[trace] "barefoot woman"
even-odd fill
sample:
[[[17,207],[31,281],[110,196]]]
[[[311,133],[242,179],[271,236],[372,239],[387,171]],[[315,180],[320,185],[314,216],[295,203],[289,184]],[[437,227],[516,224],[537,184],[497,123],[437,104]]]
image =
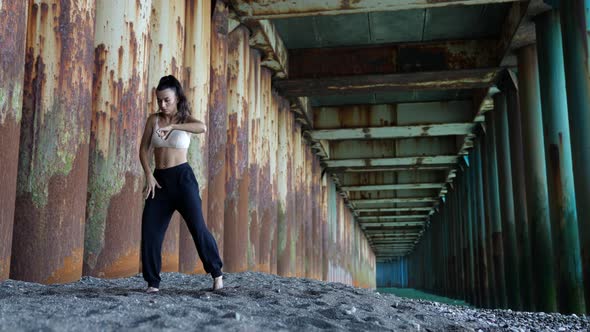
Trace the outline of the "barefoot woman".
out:
[[[216,241],[206,227],[203,217],[198,185],[192,169],[187,162],[187,155],[191,133],[198,134],[206,132],[205,124],[191,116],[186,97],[178,80],[171,75],[160,78],[156,91],[159,112],[149,116],[143,134],[140,149],[140,160],[146,176],[146,184],[144,195],[146,200],[142,218],[142,238],[141,253],[143,276],[148,284],[147,292],[157,292],[159,287],[161,263],[161,249],[165,233],[174,211],[179,211],[186,223],[194,241],[200,258],[207,273],[211,273],[213,280],[213,290],[223,287],[221,270],[222,264],[218,251]],[[155,163],[156,168],[152,175],[149,163],[149,148],[154,147]]]

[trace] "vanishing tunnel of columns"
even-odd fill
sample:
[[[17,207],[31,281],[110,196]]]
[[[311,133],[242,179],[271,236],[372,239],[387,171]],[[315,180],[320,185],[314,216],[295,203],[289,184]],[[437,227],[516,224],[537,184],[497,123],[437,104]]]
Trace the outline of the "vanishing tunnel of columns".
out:
[[[188,158],[199,182],[205,219],[218,244],[226,272],[255,271],[342,282],[362,287],[375,287],[375,258],[366,238],[330,178],[321,174],[320,161],[303,138],[301,125],[294,117],[289,101],[271,88],[272,71],[262,65],[261,52],[251,47],[250,33],[243,25],[228,32],[228,7],[221,1],[181,1],[149,0],[120,2],[83,0],[0,1],[0,26],[11,27],[0,32],[1,48],[0,95],[0,183],[0,277],[47,283],[71,282],[85,275],[110,278],[134,275],[140,271],[139,245],[144,177],[138,156],[140,138],[147,116],[156,110],[155,87],[162,75],[173,74],[181,80],[195,116],[209,125],[207,135],[193,136]],[[186,226],[176,214],[168,229],[162,251],[162,271],[204,272]]]
[[[566,313],[587,313],[590,302],[590,204],[590,82],[588,38],[590,33],[587,19],[590,8],[589,1],[561,1],[561,7],[534,17],[537,43],[518,49],[518,71],[507,71],[499,81],[493,96],[493,109],[487,111],[473,148],[464,158],[452,187],[430,219],[428,228],[412,253],[405,257],[377,264],[377,287],[393,286],[418,288],[441,295],[464,300],[479,307],[534,311],[558,311]]]
[[[123,9],[108,1],[76,0],[0,1],[0,25],[11,28],[0,31],[0,183],[0,277],[48,283],[74,281],[82,276],[119,277],[138,274],[143,175],[138,158],[139,139],[148,114],[155,112],[155,87],[160,76],[173,73],[183,84],[195,116],[208,124],[208,134],[193,138],[188,157],[199,181],[205,219],[220,248],[226,272],[257,271],[349,283],[360,287],[391,286],[411,287],[467,301],[481,307],[584,313],[590,300],[590,208],[587,203],[590,192],[590,92],[588,60],[588,1],[562,1],[561,13],[556,8],[535,17],[537,43],[518,49],[518,68],[502,71],[492,95],[494,107],[485,113],[485,122],[477,125],[472,147],[459,162],[455,177],[436,206],[415,246],[415,237],[400,231],[382,235],[382,241],[395,240],[391,252],[413,248],[408,256],[379,261],[339,185],[324,174],[320,160],[307,138],[293,102],[275,90],[271,78],[280,76],[268,60],[268,52],[243,24],[236,27],[224,2],[145,0],[125,3]],[[175,214],[163,246],[163,271],[204,273],[185,224]]]

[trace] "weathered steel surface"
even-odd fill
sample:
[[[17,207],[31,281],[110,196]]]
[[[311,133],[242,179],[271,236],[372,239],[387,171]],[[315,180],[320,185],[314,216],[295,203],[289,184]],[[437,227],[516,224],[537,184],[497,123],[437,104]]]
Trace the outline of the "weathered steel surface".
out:
[[[314,79],[293,79],[277,80],[274,85],[286,96],[309,96],[332,95],[343,95],[353,93],[364,93],[388,91],[409,91],[433,89],[437,90],[454,89],[466,89],[487,88],[493,83],[499,70],[498,68],[486,68],[482,69],[476,69],[445,71],[432,71],[396,74],[347,76],[335,77],[326,77]]]
[[[94,1],[52,1],[38,0],[30,2],[28,26],[26,36],[27,46],[24,85],[24,92],[14,230],[10,278],[45,283],[68,282],[76,280],[81,277],[84,243],[84,225],[88,171],[88,145],[92,103],[92,74],[94,54],[93,40],[94,34]]]
[[[263,232],[264,234],[268,233],[269,243],[269,254],[268,252],[270,272],[274,274],[278,274],[277,268],[278,260],[278,212],[280,199],[279,194],[280,169],[279,168],[279,146],[280,138],[279,123],[282,106],[285,102],[273,89],[271,92],[271,110],[269,114],[270,129],[268,139],[270,179],[272,186],[272,204],[269,209],[268,224],[265,222]],[[270,79],[266,73],[263,77],[263,86],[272,83],[266,79]]]
[[[178,22],[184,22],[184,38],[183,79],[183,87],[191,108],[192,116],[206,124],[208,129],[212,127],[208,124],[209,114],[210,76],[211,67],[210,61],[212,33],[211,28],[212,1],[185,0],[185,9],[176,24],[179,31],[183,31]],[[208,197],[209,187],[208,168],[209,148],[208,133],[192,135],[192,141],[188,153],[188,162],[192,166],[199,185],[203,215],[208,226],[212,224],[208,217],[209,198]],[[179,238],[179,271],[186,273],[205,273],[203,264],[197,264],[198,257],[193,238],[185,224],[181,222]]]
[[[506,285],[505,277],[504,248],[502,233],[501,212],[498,172],[498,166],[497,151],[495,143],[496,129],[496,124],[494,118],[491,114],[486,114],[486,121],[487,132],[486,137],[486,157],[488,184],[487,186],[489,194],[489,224],[490,228],[488,234],[491,240],[491,244],[493,249],[493,266],[495,278],[495,290],[497,294],[497,302],[495,306],[501,308],[507,308]]]
[[[248,88],[250,61],[250,50],[248,44],[248,30],[244,27],[239,27],[229,34],[228,43],[228,118],[226,156],[226,193],[224,221],[224,271],[231,272],[237,272],[246,271],[248,267],[248,186],[249,182],[248,171],[248,130],[249,126],[248,101],[249,92]]]
[[[139,251],[141,235],[139,226],[143,204],[141,191],[146,180],[138,160],[137,154],[147,115],[146,109],[148,69],[148,42],[151,1],[147,0],[120,8],[112,1],[101,1],[97,3],[94,43],[95,47],[92,116],[90,136],[90,149],[85,232],[84,275],[110,278],[134,275],[139,269]]]
[[[394,158],[377,158],[355,159],[327,160],[324,162],[327,167],[358,167],[369,166],[367,167],[376,166],[414,166],[417,168],[422,165],[447,165],[456,163],[459,158],[455,155],[442,155],[440,156],[400,157]]]
[[[261,105],[260,84],[260,54],[258,50],[249,49],[250,54],[248,63],[244,65],[248,66],[248,76],[247,87],[248,93],[246,97],[248,105],[247,111],[249,120],[248,137],[248,176],[249,180],[248,187],[248,212],[246,218],[248,222],[248,245],[247,249],[248,257],[248,270],[254,271],[258,271],[258,255],[259,243],[261,210],[259,206],[259,193],[260,181],[259,177],[262,155],[260,147],[261,141],[261,113],[260,109]]]
[[[268,20],[261,20],[251,21],[247,20],[243,22],[249,27],[252,32],[249,40],[250,46],[263,52],[262,53],[261,65],[272,70],[276,77],[283,78],[288,77],[288,52],[279,34],[276,30],[273,23]]]
[[[0,190],[0,242],[4,245],[0,247],[0,281],[9,278],[15,206],[20,129],[22,113],[23,84],[25,69],[25,54],[26,38],[19,38],[26,35],[28,10],[27,1],[13,1],[0,6],[0,26],[4,27],[0,33],[0,40],[2,40],[2,48],[0,48],[0,143],[0,182],[2,186]]]
[[[291,120],[288,105],[286,101],[277,96],[278,102],[278,124],[277,165],[277,192],[278,196],[277,213],[277,273],[282,276],[291,276],[290,265],[290,260],[289,217],[288,212],[289,204],[290,180],[292,177],[289,159],[291,154],[289,150],[290,144],[289,135]]]
[[[535,311],[535,303],[533,295],[532,258],[529,231],[529,226],[526,202],[524,156],[520,105],[518,97],[517,83],[512,73],[507,73],[511,75],[507,79],[504,85],[507,97],[507,108],[510,137],[510,152],[512,171],[512,185],[514,196],[515,218],[517,237],[517,242],[519,245],[519,270],[521,289],[523,309],[529,311]]]
[[[532,257],[533,273],[535,275],[534,286],[537,310],[549,312],[557,310],[555,277],[554,272],[553,247],[549,214],[549,207],[545,159],[540,91],[536,47],[532,45],[519,50],[519,92],[521,104],[521,111],[523,140],[524,162],[526,171],[525,175],[527,210],[531,235],[531,250],[536,254]]]
[[[478,251],[478,272],[480,283],[481,305],[485,308],[491,308],[491,294],[488,270],[490,269],[487,252],[488,250],[486,239],[487,240],[485,222],[486,222],[485,213],[485,206],[483,182],[483,165],[481,151],[482,141],[481,139],[477,141],[474,151],[475,151],[475,162],[474,166],[476,174],[475,182],[476,192],[476,207],[477,211],[476,216],[476,220]]]
[[[590,51],[589,47],[590,25],[590,3],[586,0],[561,1],[561,19],[568,104],[568,110],[573,160],[573,164],[578,217],[580,230],[580,239],[581,243],[586,306],[590,305],[590,207],[587,203],[587,199],[590,195],[590,143]]]
[[[156,97],[156,88],[161,77],[167,75],[174,75],[180,82],[184,82],[184,69],[183,65],[184,53],[184,27],[185,5],[184,1],[171,2],[163,0],[152,0],[152,5],[150,19],[150,36],[148,98],[147,105],[148,113],[158,112]],[[180,223],[184,223],[179,214],[175,213],[169,225],[162,247],[162,271],[167,272],[179,271],[180,265],[180,246],[182,245],[184,252],[189,246],[185,230],[183,234],[183,242],[180,241]],[[183,86],[186,92],[188,87]]]
[[[271,70],[262,67],[260,75],[260,89],[262,98],[260,104],[261,110],[260,149],[257,153],[261,159],[259,178],[259,206],[260,214],[259,243],[257,251],[258,265],[258,271],[271,273],[273,240],[275,232],[276,218],[276,171],[277,131],[276,116],[278,113],[278,106],[272,93],[271,86]]]
[[[540,85],[548,184],[549,200],[555,252],[558,274],[559,310],[566,313],[582,313],[586,311],[580,251],[578,220],[576,208],[576,195],[574,187],[574,180],[572,155],[569,128],[562,41],[559,12],[554,10],[539,16],[536,21]]]
[[[448,123],[444,124],[430,124],[419,126],[397,126],[375,127],[340,129],[335,129],[315,130],[311,132],[311,137],[314,139],[336,140],[349,139],[372,139],[395,138],[421,137],[426,136],[439,136],[466,135],[472,132],[475,125],[474,123]]]
[[[228,56],[228,7],[222,0],[216,0],[214,4],[210,30],[211,34],[211,40],[209,86],[210,90],[208,120],[207,124],[208,130],[208,190],[207,223],[209,229],[216,240],[220,255],[224,259],[224,217],[226,190],[225,182],[226,170],[226,160],[227,128],[228,120],[227,116],[228,94],[227,66]]]
[[[492,115],[494,118],[495,128],[495,144],[497,149],[498,171],[498,176],[499,186],[503,243],[504,247],[505,272],[505,276],[507,291],[507,306],[513,310],[522,310],[521,293],[520,285],[518,251],[516,234],[514,196],[512,185],[513,180],[510,149],[506,93],[502,92],[494,96],[494,102],[495,108]]]
[[[258,1],[254,2],[245,0],[231,0],[231,1],[239,15],[246,18],[258,19],[267,18],[283,18],[300,16],[319,15],[336,15],[382,11],[395,11],[422,8],[427,8],[458,5],[476,5],[507,2],[516,1],[514,0],[440,0],[436,1],[426,0],[407,0],[386,2],[382,2],[371,0],[361,0],[352,2],[345,2],[337,0],[327,0],[310,2],[303,0],[282,0],[278,1],[270,0]]]
[[[498,64],[494,56],[496,41],[483,39],[481,40],[452,41],[402,44],[394,44],[364,47],[340,47],[295,49],[289,50],[289,78],[293,79],[331,77],[354,75],[388,74],[468,69],[493,67]]]

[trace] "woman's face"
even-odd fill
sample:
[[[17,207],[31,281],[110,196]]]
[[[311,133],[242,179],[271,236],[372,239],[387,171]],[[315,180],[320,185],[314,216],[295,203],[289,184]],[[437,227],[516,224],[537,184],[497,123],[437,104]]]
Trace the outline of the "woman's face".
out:
[[[177,109],[178,97],[177,99],[176,92],[172,89],[167,87],[167,89],[156,91],[157,100],[158,106],[160,111],[166,114],[172,114],[176,113]]]

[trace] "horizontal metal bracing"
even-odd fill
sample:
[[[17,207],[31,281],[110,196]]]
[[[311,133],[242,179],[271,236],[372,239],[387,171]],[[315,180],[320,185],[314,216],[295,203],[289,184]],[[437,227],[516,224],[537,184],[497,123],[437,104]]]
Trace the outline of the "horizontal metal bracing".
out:
[[[421,226],[425,224],[425,221],[407,221],[403,222],[380,222],[360,223],[362,228],[379,226],[383,227],[384,226],[394,228],[396,227]]]
[[[388,198],[370,199],[366,199],[350,200],[349,202],[355,205],[366,204],[390,203],[423,203],[434,202],[438,201],[438,197],[398,197],[396,198]]]
[[[431,136],[441,136],[464,135],[471,133],[475,125],[474,123],[448,123],[446,124],[432,124],[416,126],[400,126],[378,127],[357,128],[337,129],[328,129],[312,131],[311,136],[314,139],[336,140],[355,139],[382,139],[405,138]]]
[[[453,155],[446,155],[442,156],[428,156],[385,158],[359,159],[326,160],[322,162],[328,167],[351,167],[394,166],[428,165],[442,165],[453,164],[457,162],[459,156]]]
[[[395,220],[414,219],[423,219],[427,217],[427,215],[419,215],[414,214],[410,215],[390,215],[372,216],[368,216],[358,217],[359,222],[383,221]]]
[[[497,65],[493,55],[497,41],[493,39],[481,39],[477,40],[457,40],[405,43],[396,43],[362,46],[299,48],[289,50],[289,78],[294,79],[328,77],[352,75],[388,74],[433,71],[443,71],[482,68],[488,68]]]
[[[260,0],[256,1],[246,0],[230,0],[232,6],[240,16],[246,19],[257,19],[270,18],[274,19],[294,17],[324,15],[337,15],[386,11],[396,11],[414,9],[420,9],[449,6],[466,5],[477,5],[510,2],[517,0],[439,0],[435,1],[429,0],[405,0],[387,1],[359,0],[351,2],[345,2],[338,0],[329,0],[318,2],[306,0]]]
[[[326,167],[332,174],[345,173],[360,173],[377,172],[381,172],[416,171],[424,171],[422,172],[435,171],[448,170],[449,168],[454,166],[454,164],[443,164],[439,165],[410,165],[402,166],[380,167],[368,167],[364,166],[356,167]]]
[[[348,191],[372,191],[395,190],[401,190],[424,189],[440,189],[445,183],[407,183],[405,184],[393,184],[371,185],[345,186],[341,186],[341,190]]]
[[[432,210],[432,207],[416,207],[414,208],[360,208],[354,210],[359,213],[374,212],[378,213],[383,212],[413,212],[424,211],[428,211]]]
[[[447,71],[439,71],[419,72],[398,74],[346,76],[311,79],[291,79],[275,80],[274,85],[282,94],[289,97],[302,96],[341,95],[357,93],[388,91],[410,91],[435,89],[439,90],[458,89],[475,89],[486,88],[493,84],[498,73],[503,68],[485,68],[481,69],[471,69]]]

